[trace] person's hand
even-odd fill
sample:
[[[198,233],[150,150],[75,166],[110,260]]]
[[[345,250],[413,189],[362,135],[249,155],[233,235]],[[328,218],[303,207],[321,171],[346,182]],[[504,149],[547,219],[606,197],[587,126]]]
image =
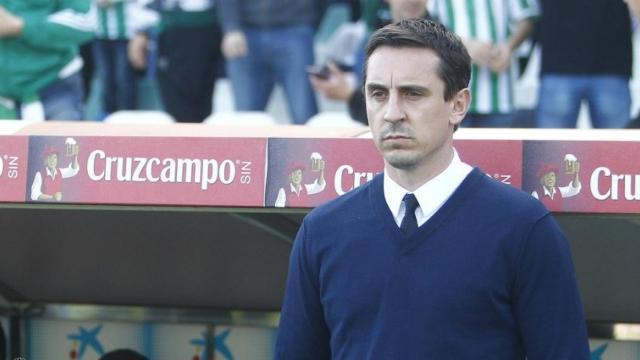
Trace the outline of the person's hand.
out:
[[[512,53],[510,46],[506,43],[501,43],[494,46],[491,52],[491,59],[489,67],[492,71],[496,73],[500,73],[506,71],[509,67],[511,60]]]
[[[78,144],[74,144],[72,149],[71,156],[77,156],[79,153],[79,146]]]
[[[144,69],[146,67],[147,59],[147,54],[148,44],[149,40],[146,34],[140,33],[136,33],[130,40],[128,44],[128,57],[129,61],[134,68],[140,70]]]
[[[221,49],[224,56],[228,59],[232,59],[242,57],[248,54],[248,47],[246,37],[242,31],[230,31],[224,35],[222,42]]]
[[[326,97],[333,100],[344,101],[348,101],[351,97],[354,91],[353,87],[349,81],[346,73],[341,71],[334,63],[331,62],[327,64],[329,71],[329,77],[326,79],[313,75],[309,75],[310,81],[315,90],[319,91],[321,93]]]
[[[60,192],[56,192],[53,197],[55,201],[61,201],[62,199],[62,193]]]
[[[8,11],[4,7],[0,6],[0,38],[11,37],[19,35],[24,27],[24,21],[19,17]]]
[[[492,49],[493,47],[491,43],[478,40],[469,40],[465,41],[465,46],[466,46],[473,63],[478,65],[482,67],[489,67],[492,59]]]

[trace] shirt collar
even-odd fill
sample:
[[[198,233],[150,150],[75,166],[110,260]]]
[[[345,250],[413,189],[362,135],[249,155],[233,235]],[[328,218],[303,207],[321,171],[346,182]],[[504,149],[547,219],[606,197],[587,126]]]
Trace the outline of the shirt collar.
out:
[[[50,178],[55,178],[55,176],[57,173],[57,169],[54,168],[53,172],[51,171],[49,167],[44,167],[46,168],[47,176],[52,177]]]
[[[301,187],[299,192],[294,185],[294,184],[290,182],[289,185],[290,183],[290,190],[291,192],[297,194],[295,195],[300,195],[300,192],[302,190],[302,186],[304,186],[303,184]]]
[[[552,187],[550,192],[547,188],[548,187],[543,186],[544,194],[552,199],[553,199],[554,196],[556,192],[555,187]]]
[[[446,169],[435,177],[422,185],[413,192],[418,201],[423,219],[423,222],[436,212],[453,193],[466,177],[472,170],[471,166],[461,161],[455,148],[452,161]],[[390,178],[385,171],[383,184],[385,200],[397,223],[404,214],[404,208],[402,205],[402,200],[405,194],[409,192]]]

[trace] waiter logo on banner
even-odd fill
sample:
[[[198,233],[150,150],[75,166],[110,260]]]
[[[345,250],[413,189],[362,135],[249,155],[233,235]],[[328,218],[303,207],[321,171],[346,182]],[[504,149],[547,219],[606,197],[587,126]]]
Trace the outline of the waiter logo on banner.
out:
[[[64,179],[76,176],[79,171],[79,165],[78,161],[79,147],[76,141],[72,138],[67,138],[62,149],[54,144],[46,144],[40,155],[38,167],[31,181],[30,192],[30,199],[34,201],[48,201],[59,202],[63,200],[64,196],[63,187]]]
[[[303,163],[293,162],[289,163],[285,174],[287,178],[285,186],[280,188],[274,205],[276,207],[309,207],[312,203],[310,198],[324,191],[326,187],[326,183],[324,175],[325,167],[325,161],[320,153],[314,151],[309,158],[309,167]]]
[[[575,155],[571,154],[565,154],[564,159],[557,163],[540,163],[536,172],[536,180],[537,186],[531,191],[531,195],[539,200],[551,211],[555,211],[562,210],[565,199],[573,197],[577,195],[581,192],[582,187],[579,176],[580,170],[580,163]],[[562,179],[568,179],[568,184],[561,183]]]

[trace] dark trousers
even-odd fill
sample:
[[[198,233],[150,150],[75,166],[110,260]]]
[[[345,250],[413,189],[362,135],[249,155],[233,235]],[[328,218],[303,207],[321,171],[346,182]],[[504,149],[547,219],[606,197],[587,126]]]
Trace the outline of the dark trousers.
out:
[[[99,39],[94,41],[94,59],[103,88],[103,113],[109,114],[119,110],[132,110],[136,109],[137,103],[137,83],[135,71],[130,64],[128,60],[127,50],[128,40],[113,40]]]
[[[166,29],[159,37],[158,44],[159,50],[158,68],[157,72],[162,99],[166,111],[179,122],[201,122],[212,113],[212,101],[216,76],[223,60],[220,50],[221,36],[221,30],[215,25],[195,27],[178,27]]]

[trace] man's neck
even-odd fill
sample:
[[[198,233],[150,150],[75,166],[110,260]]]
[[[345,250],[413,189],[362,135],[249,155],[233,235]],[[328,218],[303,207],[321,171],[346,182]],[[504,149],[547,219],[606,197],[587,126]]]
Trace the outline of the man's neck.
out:
[[[392,166],[385,161],[385,171],[391,179],[410,192],[415,190],[441,173],[450,165],[454,155],[453,147],[449,147],[438,153],[433,155],[433,157],[429,159],[425,159],[422,163],[415,167],[410,169],[399,169]]]

